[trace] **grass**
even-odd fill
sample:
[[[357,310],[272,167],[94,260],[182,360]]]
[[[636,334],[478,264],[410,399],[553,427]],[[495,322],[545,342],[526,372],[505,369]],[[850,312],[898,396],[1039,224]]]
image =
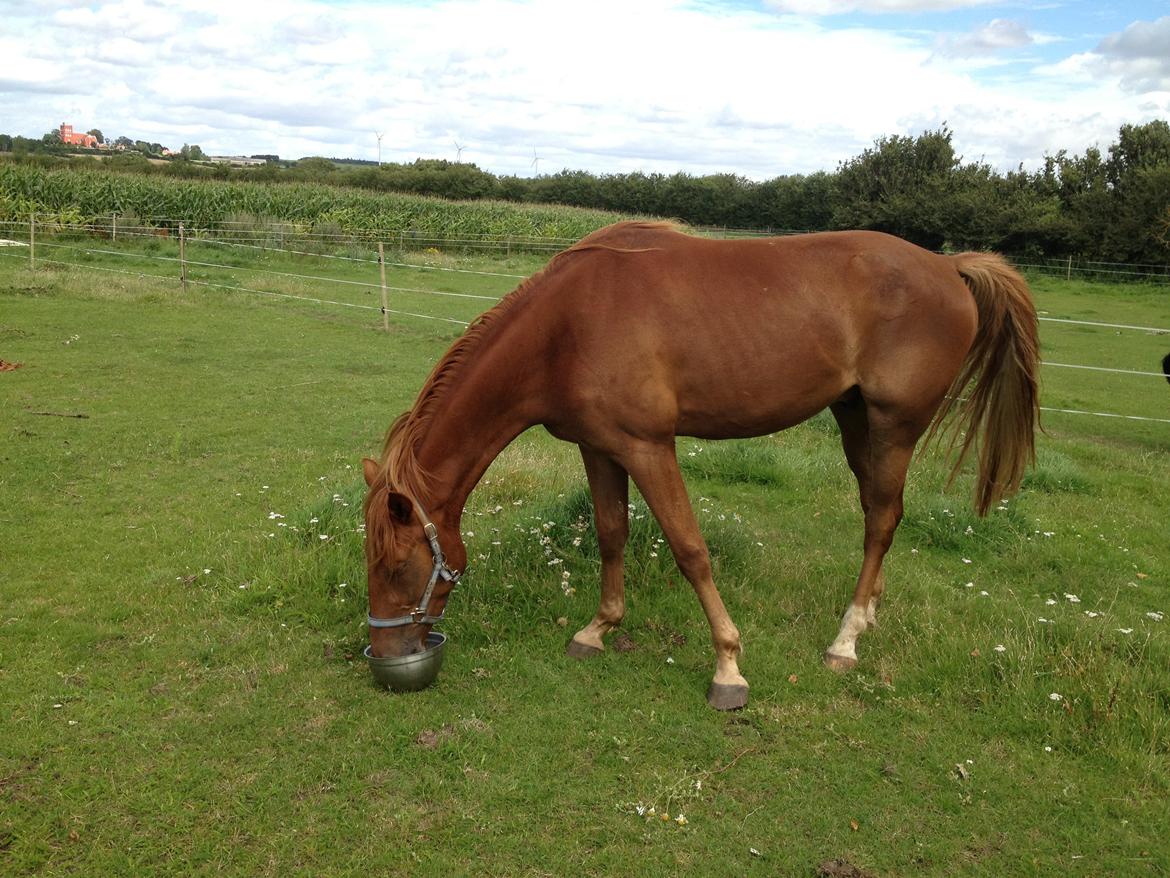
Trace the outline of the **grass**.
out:
[[[401,317],[383,334],[379,313],[213,289],[178,294],[176,282],[134,276],[172,270],[140,257],[87,254],[86,270],[0,258],[0,358],[25,365],[0,377],[0,870],[5,874],[362,874],[406,870],[423,875],[815,875],[818,863],[839,858],[878,875],[1165,874],[1170,861],[1162,814],[1170,789],[1170,653],[1164,525],[1170,425],[1050,413],[1026,490],[982,520],[969,513],[968,482],[944,492],[946,465],[929,452],[912,468],[905,521],[889,557],[881,628],[863,637],[858,672],[838,678],[820,667],[820,653],[834,635],[859,565],[860,511],[831,418],[824,416],[774,437],[724,444],[679,439],[679,454],[713,553],[721,592],[743,634],[751,703],[733,716],[710,712],[702,697],[714,666],[704,619],[639,497],[632,497],[627,636],[636,648],[580,664],[563,657],[564,642],[596,609],[598,557],[576,450],[533,430],[505,450],[471,498],[464,526],[472,564],[443,624],[452,644],[437,686],[405,697],[376,692],[360,659],[365,609],[359,466],[460,328]],[[1158,380],[1057,369],[1044,371],[1045,405],[1170,418],[1170,390]],[[1035,280],[1038,305],[1052,316],[1165,326],[1165,290]],[[1167,338],[1043,323],[1044,359],[1154,371]],[[252,258],[198,276],[354,304],[374,302],[377,290],[248,272]],[[391,284],[500,296],[514,279],[395,268]],[[261,264],[283,272],[376,280],[376,266],[266,254]],[[468,320],[487,302],[402,293],[403,308]],[[445,266],[526,274],[538,263],[522,256],[505,263],[430,255]]]

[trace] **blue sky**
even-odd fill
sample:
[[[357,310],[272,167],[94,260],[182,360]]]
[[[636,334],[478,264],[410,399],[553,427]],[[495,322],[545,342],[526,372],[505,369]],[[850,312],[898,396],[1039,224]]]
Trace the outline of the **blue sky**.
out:
[[[378,157],[376,130],[387,162],[419,157],[461,158],[497,173],[534,174],[561,170],[734,173],[755,179],[832,169],[882,137],[950,125],[960,154],[1006,169],[1039,165],[1046,154],[1110,145],[1122,124],[1170,118],[1170,2],[1099,2],[949,0],[594,0],[586,5],[550,0],[443,0],[439,2],[163,0],[0,0],[0,131],[36,136],[62,122],[170,145],[197,143],[210,153]]]

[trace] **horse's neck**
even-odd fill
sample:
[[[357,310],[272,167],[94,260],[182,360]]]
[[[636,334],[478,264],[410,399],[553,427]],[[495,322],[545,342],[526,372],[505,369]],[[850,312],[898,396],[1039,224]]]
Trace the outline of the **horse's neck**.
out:
[[[416,451],[419,464],[429,476],[428,500],[434,507],[434,514],[452,527],[457,527],[468,496],[492,462],[514,438],[541,419],[533,402],[543,396],[536,385],[541,379],[541,370],[530,368],[531,360],[515,350],[506,351],[497,347],[466,366],[438,400]]]

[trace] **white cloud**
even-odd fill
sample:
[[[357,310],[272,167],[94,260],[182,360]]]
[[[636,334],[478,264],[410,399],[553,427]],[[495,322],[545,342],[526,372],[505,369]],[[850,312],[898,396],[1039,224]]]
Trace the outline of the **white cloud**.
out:
[[[378,154],[373,131],[384,131],[383,158],[407,162],[419,156],[454,158],[454,140],[465,146],[462,157],[497,173],[530,174],[534,147],[543,173],[567,167],[597,171],[729,172],[757,178],[832,168],[886,134],[915,134],[948,121],[960,152],[1008,168],[1058,150],[1109,141],[1122,122],[1140,122],[1166,109],[1166,95],[1144,89],[1166,80],[1160,21],[1126,29],[1121,21],[1097,49],[1034,70],[1019,61],[983,79],[980,68],[988,57],[1048,40],[1020,23],[1000,18],[968,34],[943,38],[928,30],[845,26],[837,19],[774,14],[778,11],[927,11],[977,5],[973,0],[777,0],[755,11],[687,0],[594,0],[586,15],[551,0],[439,0],[426,4],[290,0],[286,2],[93,0],[89,5],[12,3],[0,45],[0,128],[35,136],[61,122],[173,145],[198,142],[209,153],[319,154],[371,158]]]
[[[871,13],[907,13],[948,11],[996,3],[1000,0],[766,0],[767,6],[781,13],[802,15],[825,16],[844,14],[856,12]]]
[[[1154,21],[1138,21],[1131,24],[1122,32],[1105,37],[1095,52],[1101,56],[1104,65],[1111,73],[1120,76],[1123,87],[1132,91],[1170,91],[1170,15]]]
[[[941,53],[957,57],[976,57],[994,54],[1031,45],[1036,41],[1021,22],[1008,19],[993,19],[988,23],[964,34],[939,37],[938,48]]]

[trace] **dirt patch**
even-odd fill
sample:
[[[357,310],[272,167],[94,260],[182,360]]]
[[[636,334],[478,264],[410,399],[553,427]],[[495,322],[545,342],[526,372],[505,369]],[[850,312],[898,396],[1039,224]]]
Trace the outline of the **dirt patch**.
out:
[[[435,749],[440,746],[443,742],[454,736],[454,728],[448,724],[444,724],[440,729],[436,730],[426,729],[418,733],[415,739],[415,744],[426,749]]]
[[[625,653],[637,650],[638,646],[630,637],[627,633],[622,632],[616,635],[612,643],[612,648],[617,652]]]
[[[861,869],[845,860],[839,859],[834,859],[823,862],[817,866],[816,875],[820,878],[878,878],[874,873]]]
[[[0,359],[0,372],[7,372],[16,370],[23,367],[24,364],[11,362]]]

